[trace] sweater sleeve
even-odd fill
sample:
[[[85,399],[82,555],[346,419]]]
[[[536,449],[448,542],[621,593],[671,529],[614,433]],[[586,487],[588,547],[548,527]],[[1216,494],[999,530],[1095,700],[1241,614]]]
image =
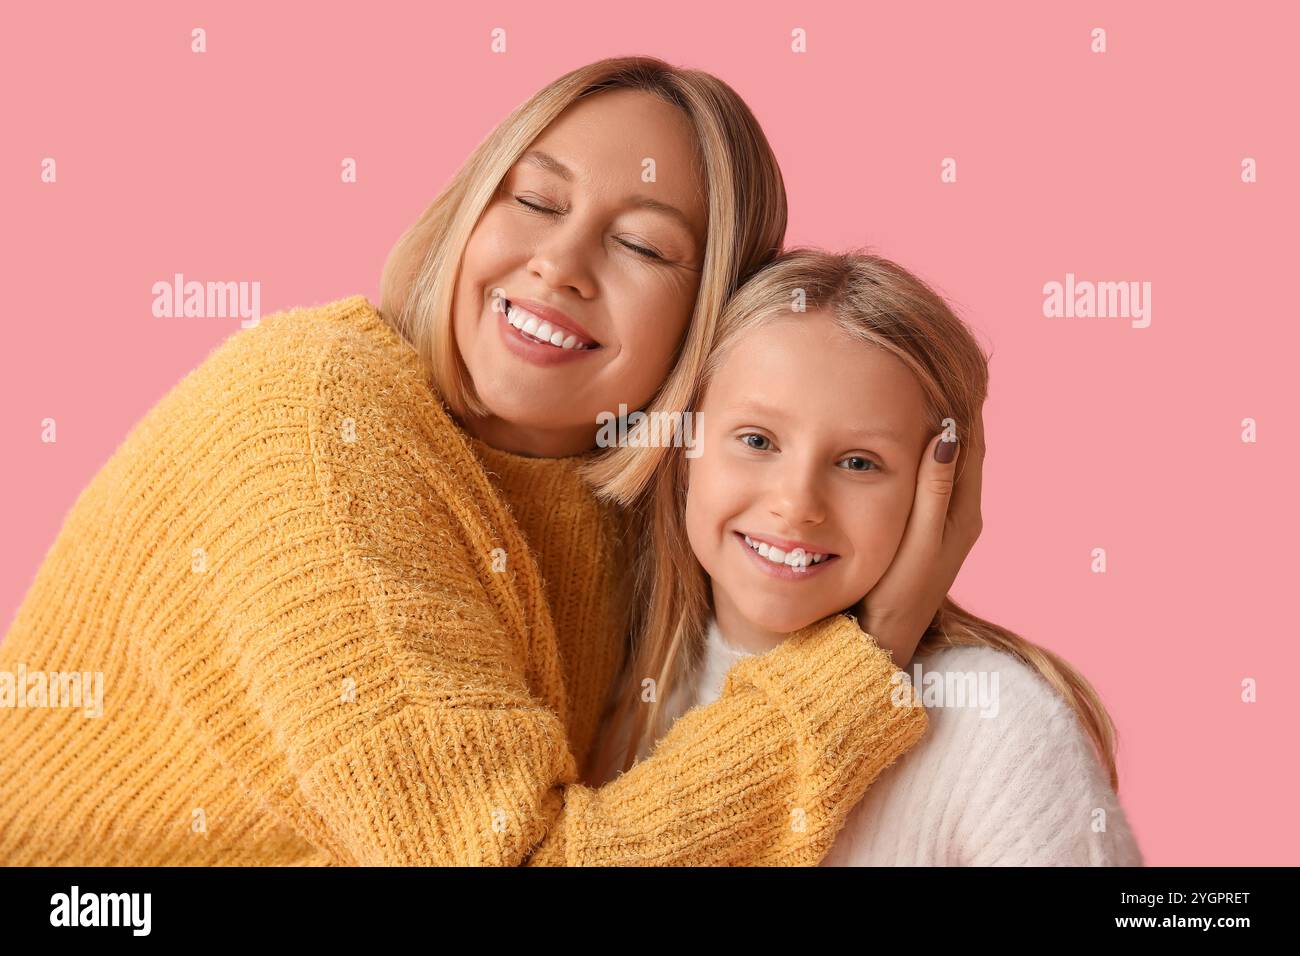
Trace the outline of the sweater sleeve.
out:
[[[688,712],[658,744],[653,755],[598,789],[578,784],[556,715],[539,706],[496,707],[462,701],[407,706],[316,765],[303,783],[349,859],[366,864],[693,865],[815,865],[871,780],[923,734],[926,720],[923,709],[894,705],[891,661],[851,620],[842,617],[814,627],[771,652],[736,666],[719,701]]]
[[[221,504],[241,521],[199,596],[199,616],[218,625],[226,641],[199,662],[165,658],[176,698],[194,701],[203,693],[221,705],[198,722],[224,763],[336,864],[369,865],[815,864],[874,776],[919,738],[927,725],[924,710],[895,704],[898,672],[882,650],[845,615],[814,625],[777,649],[734,668],[720,701],[679,721],[651,758],[603,788],[582,786],[565,731],[563,680],[535,569],[518,557],[527,547],[493,504],[486,476],[464,466],[463,435],[449,433],[442,412],[428,405],[427,385],[362,342],[344,342],[322,349],[310,388],[298,389],[295,405],[254,382],[245,413],[229,416],[226,442],[242,451],[222,464],[238,469],[238,498]],[[225,356],[228,363],[265,363],[248,349]],[[225,384],[221,400],[237,403],[240,390]]]
[[[1142,855],[1122,807],[1075,712],[1041,678],[1017,662],[1001,668],[1003,680],[996,733],[980,733],[966,759],[980,764],[963,810],[957,843],[962,849],[962,864],[978,866],[1143,866]]]

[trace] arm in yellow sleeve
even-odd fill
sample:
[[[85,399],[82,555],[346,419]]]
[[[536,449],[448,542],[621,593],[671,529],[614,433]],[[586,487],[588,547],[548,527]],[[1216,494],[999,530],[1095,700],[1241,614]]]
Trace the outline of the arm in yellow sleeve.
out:
[[[296,337],[263,327],[240,335],[248,347],[231,350],[212,400],[240,404],[223,422],[232,452],[219,466],[240,469],[239,498],[204,505],[233,530],[211,542],[212,571],[196,588],[194,609],[221,642],[201,660],[160,672],[221,761],[274,812],[342,865],[689,865],[816,864],[874,777],[921,737],[928,722],[923,709],[895,704],[898,672],[887,655],[844,614],[810,626],[771,651],[734,665],[719,700],[679,719],[648,759],[599,789],[582,785],[567,740],[559,653],[528,548],[443,412],[430,404],[426,383],[375,335],[327,334],[310,325]],[[311,378],[258,370],[303,367],[304,343],[313,344]],[[493,553],[510,554],[508,574],[494,571]]]
[[[683,714],[649,757],[598,789],[579,784],[557,715],[538,706],[467,706],[465,702],[409,705],[315,765],[303,788],[328,821],[351,860],[361,864],[590,865],[815,865],[825,853],[852,808],[878,774],[922,736],[928,723],[923,709],[894,704],[893,663],[849,617],[841,615],[809,627],[770,652],[736,664],[717,702]]]

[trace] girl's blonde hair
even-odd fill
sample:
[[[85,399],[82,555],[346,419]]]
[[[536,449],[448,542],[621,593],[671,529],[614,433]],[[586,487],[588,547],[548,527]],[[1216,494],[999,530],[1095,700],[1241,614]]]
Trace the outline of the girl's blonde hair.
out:
[[[707,246],[693,315],[674,359],[674,369],[646,407],[647,412],[680,405],[703,362],[723,305],[743,280],[781,251],[787,222],[786,194],[779,166],[761,127],[744,101],[725,82],[703,71],[678,68],[651,56],[605,58],[567,73],[543,88],[507,116],[477,147],[442,192],[397,242],[386,261],[381,282],[380,313],[414,348],[424,362],[432,385],[458,417],[487,414],[463,363],[453,335],[452,312],[453,295],[463,253],[473,229],[511,167],[553,120],[575,101],[612,89],[634,89],[657,96],[681,110],[695,132],[699,175],[708,210]],[[629,447],[615,447],[597,455],[583,467],[584,476],[608,499],[623,502],[634,500],[648,484],[652,464]]]
[[[802,294],[805,312],[823,311],[849,336],[894,355],[913,372],[925,395],[930,434],[943,430],[943,418],[954,418],[963,449],[982,446],[981,413],[988,387],[988,360],[968,328],[929,286],[894,262],[860,249],[838,254],[810,248],[791,250],[760,271],[731,299],[719,321],[718,337],[682,410],[698,410],[708,386],[736,342],[766,322],[796,314],[791,307]],[[647,543],[638,557],[633,649],[607,710],[609,726],[632,729],[622,760],[624,771],[633,764],[644,740],[655,740],[663,732],[661,704],[700,661],[712,610],[707,575],[692,554],[684,522],[687,464],[682,448],[647,449],[644,454],[655,459],[655,473],[645,502]],[[916,655],[944,647],[967,645],[989,646],[1013,655],[1037,671],[1070,704],[1094,744],[1115,791],[1119,788],[1115,759],[1116,729],[1088,681],[1058,655],[969,612],[947,596],[921,639]],[[597,780],[607,777],[617,744],[607,744],[594,759]],[[639,675],[654,677],[657,699],[641,707]]]

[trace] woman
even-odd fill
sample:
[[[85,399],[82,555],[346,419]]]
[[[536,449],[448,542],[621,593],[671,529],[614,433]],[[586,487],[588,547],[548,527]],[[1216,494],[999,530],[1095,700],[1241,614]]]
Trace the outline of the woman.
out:
[[[744,103],[716,78],[641,58],[601,61],[564,76],[529,100],[489,136],[389,258],[378,312],[361,296],[279,315],[232,337],[150,411],[77,500],[0,648],[0,670],[104,672],[104,716],[95,722],[50,705],[0,709],[0,861],[11,864],[815,864],[870,780],[925,732],[924,712],[891,704],[891,676],[915,645],[978,532],[978,480],[966,486],[952,517],[925,501],[931,520],[864,621],[878,639],[829,631],[754,661],[702,733],[676,735],[664,754],[599,790],[577,782],[625,642],[626,519],[583,479],[591,473],[605,499],[633,501],[649,475],[631,448],[592,451],[598,410],[670,406],[694,376],[723,303],[743,278],[778,252],[785,226],[784,190],[770,149]]]

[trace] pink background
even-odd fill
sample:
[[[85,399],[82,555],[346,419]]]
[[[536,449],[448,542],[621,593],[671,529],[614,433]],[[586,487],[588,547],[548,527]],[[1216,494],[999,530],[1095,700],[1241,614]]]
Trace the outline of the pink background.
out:
[[[570,68],[604,56],[643,52],[717,73],[747,99],[768,133],[785,174],[792,211],[789,244],[870,245],[935,283],[994,350],[981,537],[953,592],[969,608],[1063,654],[1092,680],[1120,729],[1120,794],[1149,865],[1298,864],[1295,675],[1300,663],[1287,595],[1294,593],[1297,451],[1284,429],[1297,410],[1295,383],[1297,148],[1294,5],[1054,4],[740,4],[730,14],[694,0],[682,3],[339,5],[132,4],[132,15],[91,5],[31,4],[0,35],[0,78],[9,94],[0,164],[8,303],[0,391],[4,456],[0,611],[6,628],[72,501],[143,413],[238,326],[238,319],[153,319],[151,285],[178,272],[198,281],[260,281],[263,314],[361,293],[377,303],[380,268],[389,249],[486,132],[529,94]],[[1152,326],[1135,330],[1128,319],[1044,319],[1042,285],[1070,272],[1081,279],[1152,282]],[[1089,52],[1092,27],[1107,28],[1109,52]],[[342,158],[357,158],[359,183],[340,183]],[[939,182],[942,157],[958,160],[958,183]],[[192,27],[207,28],[208,53],[190,53]],[[1090,572],[1092,548],[1108,549],[1109,573]],[[508,30],[508,53],[489,52],[489,31]],[[790,53],[791,28],[807,29],[808,53]],[[58,443],[40,442],[40,420],[57,419]],[[40,182],[40,162],[57,159],[58,184]],[[1240,163],[1256,158],[1259,182],[1241,183]],[[1240,441],[1244,417],[1258,421],[1258,443]],[[1258,703],[1241,703],[1241,681],[1257,680]]]

